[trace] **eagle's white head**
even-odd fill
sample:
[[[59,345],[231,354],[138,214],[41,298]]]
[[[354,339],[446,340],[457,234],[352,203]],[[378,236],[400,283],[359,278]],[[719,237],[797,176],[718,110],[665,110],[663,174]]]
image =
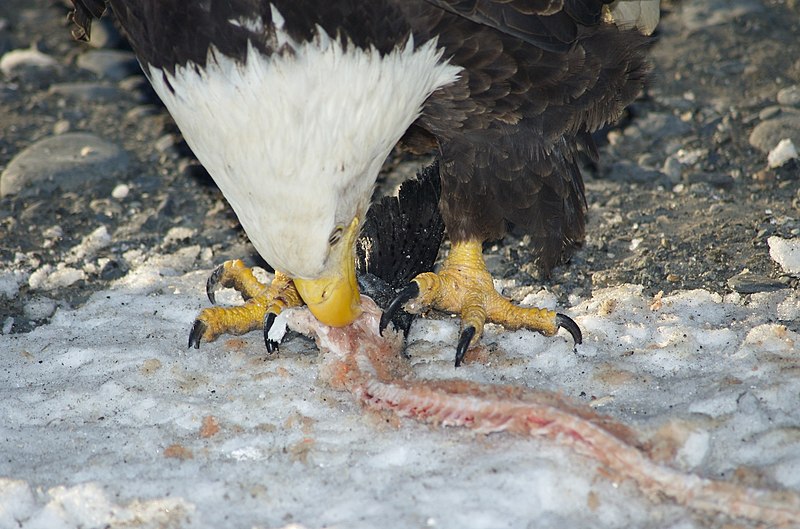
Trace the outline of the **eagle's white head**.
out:
[[[173,74],[149,66],[148,76],[199,160],[209,172],[233,208],[253,245],[271,266],[295,279],[295,284],[309,307],[324,324],[345,325],[358,315],[358,293],[354,273],[354,243],[369,203],[379,169],[395,144],[420,113],[425,100],[438,88],[456,80],[459,69],[444,61],[434,39],[416,47],[412,37],[387,54],[343,44],[342,37],[332,38],[319,27],[312,41],[297,42],[282,31],[283,20],[274,8],[272,20],[284,51],[267,56],[250,46],[244,62],[226,57],[212,47],[203,69],[192,63],[176,67]],[[261,20],[230,20],[231,24],[258,28]]]

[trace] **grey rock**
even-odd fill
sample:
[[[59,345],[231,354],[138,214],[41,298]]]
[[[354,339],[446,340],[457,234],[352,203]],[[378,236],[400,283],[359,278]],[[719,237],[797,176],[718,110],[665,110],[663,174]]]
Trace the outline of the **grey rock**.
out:
[[[143,75],[137,74],[127,77],[116,84],[121,89],[129,93],[127,98],[137,103],[143,104],[154,101],[158,98],[153,91],[148,81]]]
[[[637,164],[642,168],[648,170],[652,170],[657,169],[660,164],[658,158],[651,153],[645,153],[637,158]]]
[[[64,134],[68,132],[71,128],[71,123],[67,120],[62,119],[56,122],[53,126],[53,134],[58,135]]]
[[[737,18],[763,10],[763,5],[755,0],[707,0],[698,2],[685,3],[682,8],[682,19],[684,27],[693,32],[707,28],[732,22]]]
[[[752,132],[749,138],[749,144],[765,153],[768,153],[783,139],[789,138],[795,145],[800,145],[800,111],[792,109],[786,108],[781,114],[774,118],[762,122],[757,125]]]
[[[51,94],[86,102],[111,102],[118,101],[125,95],[122,91],[115,87],[107,85],[96,83],[74,82],[76,83],[59,83],[51,85],[48,92]]]
[[[115,81],[119,81],[141,70],[140,69],[134,54],[130,52],[119,50],[91,50],[79,56],[77,60],[77,65],[98,75]]]
[[[718,188],[731,188],[735,183],[734,178],[728,174],[717,172],[691,172],[686,175],[685,180],[688,185],[706,183]]]
[[[778,105],[772,105],[767,107],[766,107],[760,111],[758,115],[758,119],[763,120],[771,119],[775,117],[781,113],[781,107]]]
[[[15,194],[30,196],[41,192],[78,190],[94,184],[98,181],[111,178],[127,170],[130,164],[130,159],[126,152],[116,145],[91,134],[74,132],[46,138],[35,143],[16,155],[0,175],[0,197]]]
[[[675,156],[670,156],[666,158],[661,171],[668,179],[673,184],[678,183],[681,179],[683,166]]]
[[[615,181],[641,183],[650,183],[659,181],[663,176],[657,171],[645,169],[629,161],[621,161],[613,164],[609,173],[609,178]]]
[[[131,108],[125,115],[125,120],[133,122],[137,122],[142,119],[151,116],[159,115],[163,110],[155,105],[149,104],[145,104]]]
[[[627,128],[625,132],[626,136],[631,136],[633,128],[637,130],[638,134],[645,138],[661,138],[682,136],[688,133],[691,128],[689,124],[683,122],[677,117],[669,113],[661,113],[651,112],[636,121],[635,124]]]
[[[793,106],[800,106],[800,85],[793,85],[780,90],[777,95],[777,100],[780,105]]]
[[[0,58],[0,72],[7,76],[11,75],[17,70],[26,68],[51,69],[56,67],[59,63],[52,56],[45,54],[32,46],[31,48],[11,50],[3,54]]]
[[[157,151],[161,153],[167,152],[175,147],[177,142],[175,136],[171,134],[165,134],[156,140],[154,146]]]
[[[784,278],[774,279],[761,275],[750,273],[742,273],[728,279],[727,284],[729,288],[741,294],[752,294],[762,292],[770,292],[783,289],[789,287],[788,281]]]

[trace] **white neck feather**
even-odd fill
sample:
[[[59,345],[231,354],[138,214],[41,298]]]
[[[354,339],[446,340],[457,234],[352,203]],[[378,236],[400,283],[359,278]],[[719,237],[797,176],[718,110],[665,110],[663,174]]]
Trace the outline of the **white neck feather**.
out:
[[[192,64],[177,67],[173,76],[150,66],[150,81],[179,126],[185,138],[231,204],[254,246],[272,266],[296,277],[316,277],[322,272],[328,253],[328,237],[336,225],[348,226],[354,215],[365,213],[378,171],[395,143],[419,115],[424,102],[433,91],[455,80],[460,69],[444,62],[434,40],[415,48],[412,38],[384,56],[374,49],[361,49],[332,38],[319,28],[314,41],[298,43],[282,32],[279,38],[290,45],[294,52],[265,56],[250,46],[244,63],[234,61],[211,48],[205,69],[198,69]],[[174,90],[168,88],[165,77]]]

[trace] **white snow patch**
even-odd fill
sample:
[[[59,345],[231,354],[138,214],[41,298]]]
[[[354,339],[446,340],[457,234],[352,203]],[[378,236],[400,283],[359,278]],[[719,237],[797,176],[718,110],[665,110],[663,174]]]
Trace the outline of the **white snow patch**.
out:
[[[770,257],[779,264],[786,273],[797,276],[800,276],[800,239],[786,239],[776,236],[770,236],[767,241],[769,246]]]
[[[86,279],[86,275],[84,271],[67,265],[63,262],[55,266],[48,264],[43,265],[32,273],[28,280],[28,285],[35,290],[43,290],[47,291],[70,286],[78,281]]]
[[[28,276],[23,270],[0,270],[0,297],[4,297],[10,299],[15,297],[19,290],[19,286],[27,280]]]
[[[65,263],[73,264],[93,259],[100,250],[107,247],[111,244],[112,240],[111,236],[108,231],[106,226],[100,226],[82,239],[75,247],[71,248],[65,259]]]
[[[180,273],[196,250],[146,260],[138,253],[139,264],[107,290],[95,294],[78,310],[58,310],[50,322],[26,334],[0,335],[5,369],[0,370],[0,453],[0,527],[63,528],[118,526],[169,527],[283,527],[289,519],[305,527],[425,527],[473,529],[504,527],[699,528],[703,519],[670,502],[650,500],[630,482],[612,483],[596,464],[553,442],[425,425],[403,419],[387,423],[383,417],[367,413],[352,397],[320,383],[314,343],[290,333],[277,354],[267,354],[259,331],[186,350],[186,338],[196,314],[204,305],[205,271]],[[457,370],[452,367],[459,320],[433,317],[417,319],[410,333],[408,352],[416,376],[466,379],[554,391],[583,404],[603,402],[602,411],[648,435],[669,421],[691,425],[677,447],[674,465],[705,476],[730,476],[736,468],[747,468],[764,480],[800,492],[799,379],[796,374],[800,336],[791,320],[800,310],[797,294],[786,290],[744,297],[695,290],[651,297],[637,284],[599,290],[559,310],[572,316],[584,330],[584,344],[575,348],[565,331],[549,338],[535,332],[487,327],[482,350]],[[200,426],[207,415],[216,418],[221,430],[203,437]],[[166,447],[182,447],[191,458],[164,457]]]
[[[40,320],[50,317],[56,309],[56,303],[51,299],[40,296],[32,296],[26,300],[23,310],[27,317],[34,320]]]
[[[196,235],[196,230],[190,228],[184,227],[172,227],[167,233],[164,238],[164,244],[176,243],[182,241],[189,240]]]

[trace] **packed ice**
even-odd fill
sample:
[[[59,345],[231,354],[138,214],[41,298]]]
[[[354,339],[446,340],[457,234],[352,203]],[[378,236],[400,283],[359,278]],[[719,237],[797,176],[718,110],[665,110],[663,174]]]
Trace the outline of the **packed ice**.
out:
[[[316,349],[312,341],[289,331],[277,355],[267,354],[260,332],[202,344],[200,350],[186,349],[187,334],[197,311],[203,307],[206,270],[186,273],[186,252],[147,260],[76,310],[58,306],[50,322],[24,334],[0,334],[3,353],[0,454],[0,527],[46,528],[159,527],[427,527],[475,529],[505,527],[706,527],[709,519],[664,499],[646,498],[633,483],[611,481],[598,464],[553,441],[432,426],[365,411],[352,397],[318,382]],[[800,335],[792,325],[800,313],[800,295],[790,288],[745,296],[697,290],[650,294],[641,286],[628,284],[596,291],[559,309],[573,317],[584,330],[584,343],[574,348],[567,332],[551,337],[488,325],[481,346],[459,370],[452,367],[459,320],[438,314],[417,319],[408,338],[407,351],[417,377],[464,378],[486,383],[519,385],[554,392],[627,424],[655,445],[666,463],[685,472],[762,488],[800,491],[800,422],[798,362]],[[522,302],[553,306],[557,299],[543,288],[529,293]],[[3,294],[14,294],[21,279],[6,269],[0,275]]]

